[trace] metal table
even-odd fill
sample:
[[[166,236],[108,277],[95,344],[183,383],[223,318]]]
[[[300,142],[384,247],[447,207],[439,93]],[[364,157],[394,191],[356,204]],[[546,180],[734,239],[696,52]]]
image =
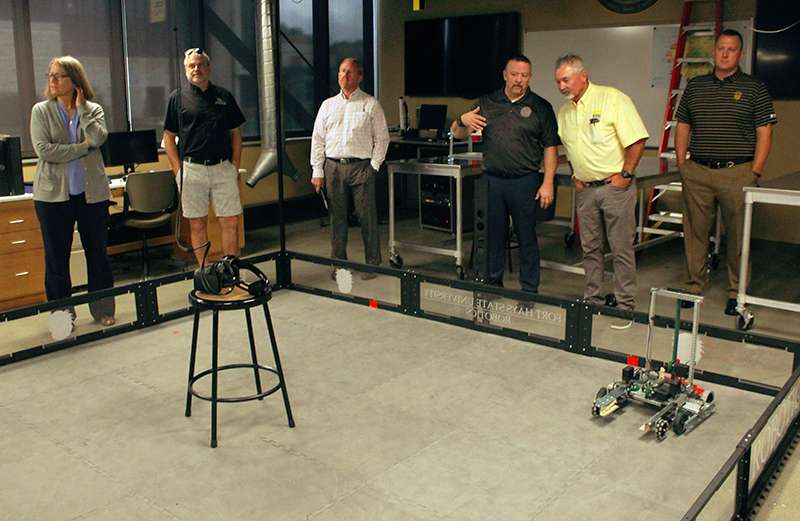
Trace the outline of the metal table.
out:
[[[642,157],[636,170],[638,206],[635,250],[640,250],[683,236],[681,231],[668,231],[647,227],[647,195],[651,189],[680,180],[680,174],[674,159],[664,159],[656,157]],[[566,244],[571,245],[575,239],[576,221],[576,200],[574,188],[571,178],[572,173],[571,168],[568,164],[559,164],[556,174],[556,186],[568,186],[572,190],[570,219],[552,223],[570,226],[570,231],[565,237]],[[547,261],[541,261],[543,267],[580,274],[584,274],[583,268],[579,265],[569,265]],[[651,239],[645,239],[645,234],[658,235]],[[606,259],[612,254],[606,253]]]
[[[407,249],[454,257],[459,278],[463,278],[463,217],[462,213],[463,181],[465,177],[482,175],[482,162],[480,153],[457,154],[451,158],[446,157],[423,158],[414,160],[408,159],[388,162],[389,208],[389,240],[390,262],[392,266],[402,267],[402,260],[397,251],[397,247],[401,246]],[[456,189],[455,199],[456,213],[455,249],[451,249],[395,240],[395,213],[394,178],[395,174],[441,176],[455,179]]]
[[[482,152],[469,152],[446,157],[401,160],[388,162],[389,188],[389,239],[390,261],[393,266],[398,267],[402,266],[402,260],[397,253],[398,246],[414,250],[455,257],[459,277],[463,274],[463,265],[462,183],[463,177],[482,175]],[[456,178],[456,249],[440,248],[395,240],[395,221],[394,174],[421,175],[435,175]],[[643,157],[636,171],[637,187],[639,203],[636,250],[642,249],[680,236],[680,231],[644,241],[644,234],[650,230],[646,225],[646,193],[657,185],[671,182],[680,179],[680,174],[674,161],[655,157]],[[574,240],[576,225],[576,207],[574,186],[571,180],[572,172],[569,163],[560,163],[557,168],[555,182],[556,186],[569,186],[572,190],[570,219],[554,219],[550,224],[566,226],[570,229],[565,238],[568,245]],[[580,264],[570,264],[541,260],[540,267],[583,275],[584,271]],[[666,168],[662,168],[664,160],[668,162]]]
[[[746,294],[752,227],[752,220],[753,204],[762,203],[792,206],[800,206],[800,171],[777,178],[768,180],[756,187],[744,187],[745,199],[745,211],[739,274],[739,282],[737,298],[737,304],[736,329],[745,330],[752,328],[755,315],[746,308],[747,304],[753,304],[790,311],[800,312],[800,304],[789,302],[751,296]]]

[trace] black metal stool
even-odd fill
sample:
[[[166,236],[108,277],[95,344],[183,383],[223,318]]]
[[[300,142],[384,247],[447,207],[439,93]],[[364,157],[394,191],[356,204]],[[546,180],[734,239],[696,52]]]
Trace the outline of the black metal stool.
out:
[[[214,295],[194,290],[190,292],[189,299],[194,311],[194,320],[190,358],[185,416],[191,416],[191,404],[192,396],[211,402],[211,447],[217,447],[217,402],[241,402],[264,398],[280,389],[282,393],[289,427],[295,427],[290,405],[269,309],[267,303],[271,297],[271,293],[261,296],[254,296],[239,287],[234,287],[230,293],[223,295]],[[252,363],[240,363],[218,366],[218,339],[219,311],[245,310]],[[256,394],[246,396],[226,397],[219,397],[217,393],[217,379],[219,371],[239,368],[252,369],[254,374]],[[263,307],[275,362],[275,368],[259,365],[257,358],[250,309],[259,305]],[[211,310],[213,314],[212,325],[212,364],[211,369],[194,374],[200,314],[202,310]],[[201,395],[193,389],[194,382],[210,374],[212,379],[210,396]],[[259,371],[273,372],[278,378],[278,384],[267,390],[262,389]]]

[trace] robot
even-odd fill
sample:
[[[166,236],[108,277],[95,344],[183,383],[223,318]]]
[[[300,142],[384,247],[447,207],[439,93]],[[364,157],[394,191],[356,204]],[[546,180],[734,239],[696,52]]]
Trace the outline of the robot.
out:
[[[599,389],[592,404],[592,416],[605,418],[630,402],[648,405],[660,409],[639,428],[645,433],[654,432],[658,441],[664,440],[670,429],[677,435],[681,435],[695,427],[713,413],[716,405],[713,392],[705,390],[694,383],[695,362],[699,359],[698,345],[699,307],[704,297],[670,289],[652,288],[648,320],[647,348],[643,368],[636,356],[628,356],[628,364],[622,369],[622,379]],[[667,364],[656,368],[652,359],[652,342],[654,335],[655,302],[657,296],[675,299],[676,304],[672,359]],[[692,331],[688,342],[680,342],[680,319],[681,301],[691,301],[693,310]],[[688,364],[681,364],[679,344],[688,349]]]

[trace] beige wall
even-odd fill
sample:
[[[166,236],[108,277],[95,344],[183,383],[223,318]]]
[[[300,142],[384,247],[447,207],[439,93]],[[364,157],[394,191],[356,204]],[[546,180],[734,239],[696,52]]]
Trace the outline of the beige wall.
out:
[[[779,122],[774,128],[772,150],[763,176],[764,180],[795,172],[800,171],[800,155],[797,149],[797,137],[800,132],[800,100],[792,101],[775,101],[775,107]],[[800,209],[796,207],[769,205],[755,205],[753,221],[753,237],[771,240],[800,244],[800,227],[793,223],[800,221]]]
[[[481,1],[437,0],[420,12],[412,12],[411,2],[395,0],[381,0],[379,30],[379,56],[380,100],[386,111],[390,126],[398,125],[397,98],[403,95],[404,77],[404,23],[408,20],[498,12],[519,12],[522,16],[523,33],[528,31],[675,23],[680,23],[683,0],[661,0],[645,11],[632,15],[615,14],[605,8],[596,0],[575,0],[571,2],[556,0],[487,0]],[[764,180],[800,170],[798,154],[792,152],[793,144],[790,140],[800,132],[800,101],[775,103],[780,123],[776,128],[772,152],[764,174]],[[754,220],[754,237],[772,240],[800,243],[800,228],[788,224],[800,220],[800,211],[796,208],[766,207],[761,209],[757,207]],[[408,97],[407,102],[410,109],[421,103],[443,103],[448,105],[449,116],[453,118],[470,107],[472,101],[460,98],[424,98]],[[739,20],[755,17],[755,0],[728,0],[724,2],[724,19]],[[698,4],[694,9],[698,19],[713,17],[709,5]],[[568,213],[569,193],[563,190],[559,195],[559,214]]]

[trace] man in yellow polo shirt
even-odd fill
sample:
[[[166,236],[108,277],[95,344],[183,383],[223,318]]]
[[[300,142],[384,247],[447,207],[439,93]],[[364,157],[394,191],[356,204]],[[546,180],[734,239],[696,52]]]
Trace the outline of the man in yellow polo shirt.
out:
[[[593,304],[603,304],[602,289],[604,269],[603,241],[605,232],[613,257],[614,291],[618,307],[631,311],[635,308],[636,270],[634,250],[636,189],[634,172],[643,152],[648,133],[631,99],[617,89],[590,83],[582,60],[578,55],[569,54],[556,61],[555,79],[560,92],[569,99],[558,111],[559,135],[572,166],[585,276],[584,300]],[[611,328],[625,329],[631,325],[630,320],[612,322]]]

